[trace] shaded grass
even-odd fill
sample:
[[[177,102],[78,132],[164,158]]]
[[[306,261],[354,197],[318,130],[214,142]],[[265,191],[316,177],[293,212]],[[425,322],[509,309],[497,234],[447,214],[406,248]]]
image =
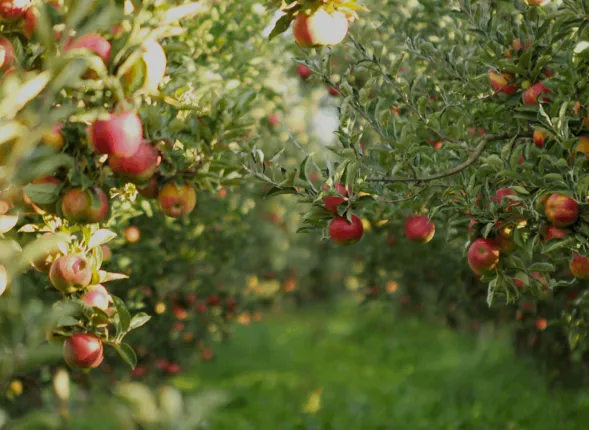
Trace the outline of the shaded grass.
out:
[[[437,429],[492,430],[529,430],[585,429],[589,420],[589,392],[566,392],[549,389],[544,379],[525,362],[514,359],[507,338],[488,333],[475,338],[413,320],[396,320],[379,312],[363,312],[349,306],[343,309],[318,308],[304,313],[273,315],[258,325],[238,328],[233,339],[219,348],[216,361],[198,366],[193,372],[175,380],[178,386],[188,392],[221,387],[228,391],[233,399],[226,407],[213,413],[208,428],[218,430],[276,430],[303,429],[358,430],[433,430]]]

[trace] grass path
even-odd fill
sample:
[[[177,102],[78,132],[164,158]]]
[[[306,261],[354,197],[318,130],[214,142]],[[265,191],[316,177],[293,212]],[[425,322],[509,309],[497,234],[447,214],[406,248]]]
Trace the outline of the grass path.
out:
[[[225,407],[216,411],[207,427],[214,430],[453,430],[586,430],[589,425],[589,393],[565,393],[549,389],[542,378],[525,363],[514,359],[506,342],[495,338],[475,339],[417,321],[401,321],[361,313],[355,309],[341,310],[316,309],[302,314],[273,315],[254,327],[238,327],[233,340],[219,348],[217,361],[200,366],[176,382],[188,392],[205,388],[224,388],[233,400]]]

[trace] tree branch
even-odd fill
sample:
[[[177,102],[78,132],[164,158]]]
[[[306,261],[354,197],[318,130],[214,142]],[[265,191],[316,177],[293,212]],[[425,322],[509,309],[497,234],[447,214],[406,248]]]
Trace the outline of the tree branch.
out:
[[[479,145],[475,147],[473,151],[469,156],[466,161],[453,168],[429,176],[419,177],[403,177],[381,178],[367,178],[367,182],[375,182],[394,183],[398,182],[415,183],[428,182],[454,175],[466,169],[475,163],[490,142],[509,139],[515,137],[507,134],[503,134],[501,135],[490,135],[484,138]],[[517,137],[532,137],[527,135],[520,135]]]

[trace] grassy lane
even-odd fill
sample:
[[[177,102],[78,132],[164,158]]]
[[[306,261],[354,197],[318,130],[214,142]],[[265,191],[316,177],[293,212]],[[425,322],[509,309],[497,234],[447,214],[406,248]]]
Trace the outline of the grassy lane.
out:
[[[228,406],[215,412],[208,428],[216,430],[283,430],[293,429],[368,430],[436,430],[440,429],[489,430],[565,430],[586,429],[589,422],[589,393],[565,393],[548,389],[543,380],[524,362],[514,360],[506,341],[482,336],[476,339],[416,321],[396,321],[368,314],[360,315],[357,310],[316,310],[302,314],[272,315],[256,326],[239,328],[232,341],[220,348],[216,362],[204,365],[177,381],[179,386],[188,391],[217,387],[227,390],[232,399]]]

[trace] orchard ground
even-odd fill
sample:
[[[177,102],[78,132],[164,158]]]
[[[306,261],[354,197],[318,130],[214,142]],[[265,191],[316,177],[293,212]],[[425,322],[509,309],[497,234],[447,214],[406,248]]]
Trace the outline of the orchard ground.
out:
[[[474,336],[464,335],[412,317],[398,317],[374,307],[362,309],[342,303],[331,307],[314,307],[302,312],[269,314],[261,323],[238,327],[232,341],[219,346],[216,360],[200,365],[172,382],[187,394],[202,393],[221,389],[228,395],[225,405],[210,413],[208,428],[217,430],[276,429],[460,429],[567,430],[584,429],[588,419],[589,390],[572,392],[549,386],[546,379],[536,371],[533,363],[514,357],[508,336],[484,327]]]

